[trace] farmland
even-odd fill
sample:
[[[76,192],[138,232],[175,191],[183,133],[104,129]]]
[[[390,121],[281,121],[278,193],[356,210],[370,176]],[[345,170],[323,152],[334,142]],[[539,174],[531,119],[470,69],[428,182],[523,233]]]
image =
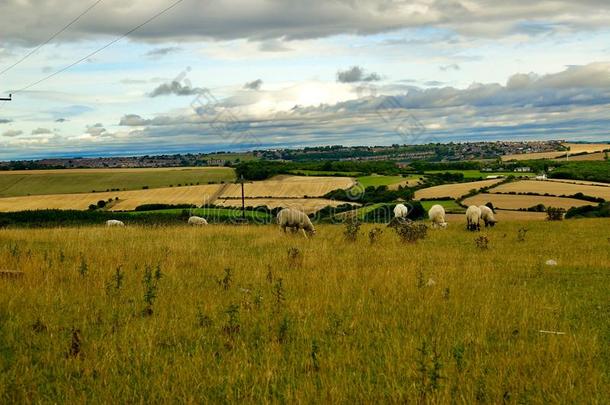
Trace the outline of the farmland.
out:
[[[493,179],[491,180],[486,180],[471,182],[452,184],[448,184],[426,188],[416,191],[415,196],[416,199],[443,198],[443,197],[458,198],[469,193],[472,190],[477,190],[484,187],[489,187],[502,181],[502,179]]]
[[[518,181],[501,185],[490,190],[491,193],[537,193],[542,195],[547,194],[557,196],[565,195],[567,196],[579,193],[590,196],[602,198],[610,202],[610,186],[592,185],[578,184],[548,181]]]
[[[548,159],[552,159],[567,155],[567,151],[558,151],[554,152],[528,153],[502,156],[502,161],[519,160]],[[591,153],[596,153],[610,149],[610,143],[587,144],[569,143],[562,144],[570,148],[569,152],[570,154]],[[582,160],[582,156],[579,156],[578,160]]]
[[[351,187],[354,183],[354,179],[347,177],[326,177],[304,176],[290,176],[280,175],[268,180],[258,181],[246,184],[247,192],[247,197],[292,198],[315,197],[324,195],[330,191],[341,188],[345,189]],[[232,184],[225,187],[219,197],[222,198],[236,198],[241,197],[241,186],[236,184]]]
[[[454,200],[436,200],[432,201],[422,201],[421,203],[423,207],[427,212],[432,206],[437,204],[443,206],[447,212],[459,212],[465,210]]]
[[[341,201],[318,198],[310,198],[306,199],[296,198],[276,198],[274,199],[260,198],[254,199],[245,199],[245,205],[251,207],[266,206],[270,209],[281,207],[298,209],[308,214],[312,214],[319,210],[328,206],[334,207],[346,203]],[[220,206],[237,207],[241,207],[242,202],[241,199],[219,199],[214,203]]]
[[[570,198],[565,198],[544,196],[522,195],[490,194],[479,194],[462,201],[466,205],[483,205],[489,202],[493,203],[495,207],[503,209],[526,209],[542,203],[545,207],[551,207],[568,209],[572,207],[578,207],[586,205],[597,205],[587,201]]]
[[[94,227],[36,230],[0,229],[0,261],[4,268],[24,271],[23,278],[0,278],[2,372],[0,376],[0,397],[3,403],[42,402],[58,403],[167,402],[279,402],[302,403],[374,402],[433,403],[519,402],[524,403],[604,403],[610,394],[607,287],[610,277],[608,240],[600,232],[605,220],[578,220],[559,222],[528,222],[525,243],[516,238],[524,222],[501,223],[487,232],[489,249],[477,250],[474,235],[457,226],[429,233],[428,239],[406,246],[386,227],[379,242],[371,245],[366,234],[373,226],[364,226],[356,243],[345,242],[342,226],[318,226],[318,235],[310,240],[281,234],[275,226],[212,226],[198,230],[184,226],[113,229]],[[548,258],[558,261],[555,267],[543,265]]]
[[[171,186],[196,184],[203,185],[211,182],[216,183],[232,181],[235,177],[233,169],[225,168],[209,167],[211,168],[171,168],[149,169],[79,169],[32,171],[0,171],[0,197],[7,197],[48,194],[63,194],[99,192],[113,189],[124,190],[140,190],[144,187],[153,188],[164,188]]]

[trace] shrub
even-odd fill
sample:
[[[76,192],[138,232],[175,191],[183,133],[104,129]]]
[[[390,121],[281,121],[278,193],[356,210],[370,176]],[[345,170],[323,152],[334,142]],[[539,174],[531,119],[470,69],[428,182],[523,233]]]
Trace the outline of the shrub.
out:
[[[402,242],[411,243],[417,242],[418,240],[425,239],[427,235],[428,227],[424,224],[420,223],[416,223],[412,221],[408,220],[401,220],[393,227]]]
[[[546,211],[547,213],[547,220],[552,221],[559,221],[563,220],[564,215],[567,211],[565,209],[561,208],[548,207]]]

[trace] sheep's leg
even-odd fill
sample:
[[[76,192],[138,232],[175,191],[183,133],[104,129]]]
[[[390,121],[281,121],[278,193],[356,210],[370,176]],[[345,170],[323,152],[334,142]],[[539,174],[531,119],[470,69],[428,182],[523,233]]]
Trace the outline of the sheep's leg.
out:
[[[304,228],[299,228],[302,232],[305,238],[308,239],[307,233]]]

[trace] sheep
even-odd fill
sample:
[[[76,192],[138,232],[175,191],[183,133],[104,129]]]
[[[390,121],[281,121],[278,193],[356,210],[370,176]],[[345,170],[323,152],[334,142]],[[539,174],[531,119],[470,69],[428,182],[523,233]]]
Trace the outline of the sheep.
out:
[[[432,221],[432,227],[435,228],[437,227],[446,228],[447,224],[445,217],[445,210],[443,206],[437,204],[432,206],[428,212],[429,219]]]
[[[192,226],[203,226],[208,225],[208,224],[207,220],[201,217],[195,216],[190,216],[188,220],[188,224]]]
[[[398,204],[394,207],[393,211],[395,218],[401,218],[406,219],[408,215],[408,208],[403,204]]]
[[[469,206],[466,212],[467,225],[467,229],[473,231],[480,230],[480,225],[481,211],[479,207],[472,205],[474,206]]]
[[[315,235],[315,229],[309,217],[304,213],[296,209],[290,208],[285,208],[280,210],[277,216],[278,223],[281,229],[286,232],[287,227],[297,231],[301,230],[306,238],[308,234],[311,236]]]
[[[481,212],[481,218],[484,222],[485,223],[485,227],[489,227],[487,226],[493,227],[498,221],[495,219],[494,214],[491,208],[487,206],[483,205],[482,206],[478,206]]]
[[[106,222],[106,227],[125,227],[125,225],[122,221],[116,220],[109,220],[107,221]]]

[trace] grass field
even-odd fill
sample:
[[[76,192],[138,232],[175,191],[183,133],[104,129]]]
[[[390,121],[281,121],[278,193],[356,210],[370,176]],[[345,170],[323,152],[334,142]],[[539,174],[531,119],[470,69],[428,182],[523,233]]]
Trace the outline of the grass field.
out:
[[[476,179],[481,178],[485,179],[488,176],[502,176],[507,177],[510,175],[514,175],[517,173],[511,172],[482,172],[478,170],[439,170],[435,171],[427,171],[424,173],[436,174],[449,172],[450,173],[462,173],[466,179]],[[532,177],[536,175],[533,173],[519,173],[520,176]]]
[[[425,210],[429,210],[432,206],[438,204],[444,207],[446,211],[460,212],[464,211],[464,208],[459,205],[455,200],[438,200],[436,201],[422,201],[421,203],[423,207]]]
[[[289,176],[281,175],[268,180],[254,182],[245,184],[245,192],[247,197],[263,197],[278,198],[287,197],[297,198],[322,196],[333,190],[341,188],[346,189],[350,187],[354,184],[354,179],[347,177],[326,177],[304,176]],[[236,198],[241,197],[241,186],[236,184],[231,184],[226,187],[220,195],[220,198]]]
[[[458,227],[429,232],[428,238],[414,245],[403,245],[387,227],[374,245],[363,234],[355,244],[344,241],[342,226],[320,226],[314,239],[282,235],[275,226],[229,226],[104,229],[100,227],[35,230],[0,230],[0,262],[3,268],[25,271],[23,278],[0,278],[0,398],[3,403],[116,403],[169,403],[279,402],[284,403],[605,403],[610,395],[610,311],[608,295],[610,253],[604,219],[558,222],[501,223],[488,233],[469,233]],[[474,238],[487,234],[488,249],[477,249]],[[517,240],[518,229],[528,227],[524,243]],[[554,267],[543,264],[550,258],[559,263]]]
[[[545,207],[551,207],[568,209],[572,207],[578,207],[586,205],[598,205],[595,203],[576,199],[545,196],[517,195],[493,194],[479,194],[462,201],[466,205],[483,205],[490,201],[496,207],[503,209],[526,209],[542,203]]]
[[[347,177],[355,177],[360,175],[360,172],[350,172],[332,171],[310,170],[293,170],[289,172],[294,175],[313,176],[335,176],[335,175]]]
[[[357,181],[364,187],[375,186],[373,187],[384,186],[389,186],[395,184],[404,182],[407,179],[401,176],[396,176],[374,175],[368,176],[362,176],[357,178]]]
[[[452,184],[447,184],[421,189],[416,191],[415,196],[416,199],[429,198],[440,198],[447,197],[455,199],[467,194],[473,189],[478,190],[481,188],[490,186],[498,183],[502,181],[502,179],[493,179],[491,180],[486,180],[471,182]]]
[[[573,195],[579,193],[604,199],[610,202],[610,186],[600,186],[548,181],[518,181],[501,185],[490,190],[491,193],[499,192],[503,193],[514,192],[519,192],[523,193],[532,192],[540,194],[548,194],[557,196],[564,195]]]
[[[0,198],[5,197],[50,194],[88,193],[94,191],[104,191],[113,189],[128,190],[140,190],[145,186],[152,188],[158,188],[199,183],[201,186],[210,182],[232,181],[235,175],[232,168],[210,167],[208,168],[172,168],[150,169],[75,169],[40,171],[0,171]]]

